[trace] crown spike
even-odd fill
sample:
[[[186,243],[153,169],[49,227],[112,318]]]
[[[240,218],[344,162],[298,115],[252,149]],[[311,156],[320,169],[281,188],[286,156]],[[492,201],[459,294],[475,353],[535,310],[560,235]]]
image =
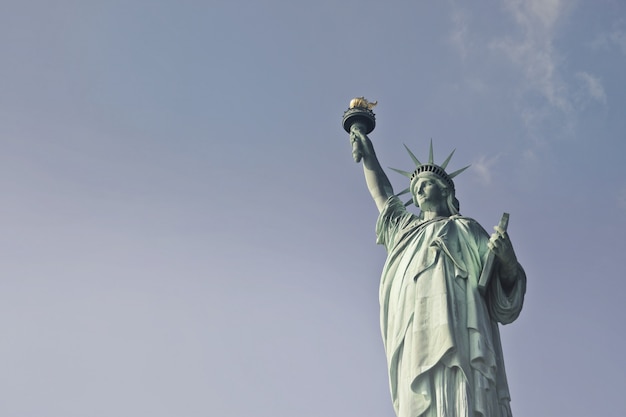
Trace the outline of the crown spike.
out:
[[[398,193],[395,194],[396,197],[398,197],[405,194],[409,193],[410,189],[411,188],[407,188],[403,190]]]
[[[430,141],[429,156],[429,164],[434,164],[433,150],[432,137]]]
[[[413,175],[411,174],[413,173],[405,171],[398,169],[390,167],[388,168],[408,178],[409,178]]]
[[[411,199],[404,203],[404,206],[407,207],[415,202]]]
[[[414,163],[416,167],[418,167],[422,165],[421,163],[413,153],[407,146],[406,144],[403,144],[405,148],[409,154]]]
[[[456,149],[454,149],[451,153],[446,159],[440,166],[445,170],[449,162],[454,154]]]
[[[472,165],[469,165],[450,174],[445,171],[456,150],[453,150],[441,165],[434,164],[433,142],[431,137],[429,149],[429,163],[421,164],[405,144],[405,148],[416,164],[418,164],[414,172],[409,177],[407,172],[391,168],[395,171],[401,173],[401,174],[410,178],[411,183],[423,173],[426,175],[433,175],[438,177],[445,181],[454,190],[454,183],[452,179],[464,171]]]
[[[472,165],[469,165],[452,173],[447,175],[451,178],[453,178],[455,177],[464,171]]]

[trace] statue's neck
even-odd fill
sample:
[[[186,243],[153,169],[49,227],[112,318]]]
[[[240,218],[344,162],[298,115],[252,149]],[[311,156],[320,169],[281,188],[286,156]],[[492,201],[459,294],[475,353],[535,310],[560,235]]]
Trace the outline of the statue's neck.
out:
[[[435,209],[421,212],[424,214],[422,216],[423,220],[432,220],[439,217],[449,217],[451,214],[448,209],[441,208],[437,208],[439,209]]]

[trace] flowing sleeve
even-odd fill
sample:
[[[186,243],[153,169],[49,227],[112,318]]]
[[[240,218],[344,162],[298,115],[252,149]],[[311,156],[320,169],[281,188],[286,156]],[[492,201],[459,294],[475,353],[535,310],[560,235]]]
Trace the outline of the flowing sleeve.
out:
[[[409,213],[404,205],[397,196],[390,196],[379,215],[376,226],[376,243],[384,245],[389,253],[397,243],[397,239],[402,229],[410,223],[416,217],[411,213]]]
[[[517,275],[515,283],[511,289],[505,290],[501,283],[499,273],[495,273],[491,280],[487,294],[489,311],[492,318],[503,324],[508,324],[516,320],[522,310],[526,288],[526,274],[518,262],[517,269]]]

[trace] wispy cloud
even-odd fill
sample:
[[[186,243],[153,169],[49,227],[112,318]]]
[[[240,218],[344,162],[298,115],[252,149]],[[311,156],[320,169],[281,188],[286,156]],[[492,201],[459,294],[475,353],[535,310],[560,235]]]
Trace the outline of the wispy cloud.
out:
[[[457,7],[452,11],[452,30],[449,37],[450,43],[457,48],[462,59],[465,59],[468,55],[470,47],[468,32],[468,13]]]
[[[505,89],[508,97],[514,97],[509,102],[525,127],[525,137],[532,143],[531,150],[546,145],[556,138],[570,138],[576,135],[580,113],[594,106],[607,106],[610,98],[601,78],[588,68],[574,68],[567,59],[569,50],[561,50],[558,41],[564,27],[575,22],[576,3],[564,0],[503,0],[499,16],[506,24],[487,28],[475,26],[480,20],[465,4],[451,0],[451,27],[448,40],[463,61],[464,87],[468,92],[487,95],[494,86],[493,81],[503,81],[507,83],[496,85],[500,90]],[[597,39],[596,46],[618,46],[626,51],[626,32],[617,27]],[[492,67],[504,71],[492,80],[483,78],[488,74],[493,74]],[[481,175],[484,181],[490,177],[484,171]],[[487,62],[490,67],[484,68]]]
[[[500,51],[506,55],[523,73],[526,89],[537,92],[546,99],[549,105],[568,114],[574,109],[568,97],[567,88],[558,70],[561,60],[553,45],[554,31],[561,16],[565,14],[565,3],[559,0],[509,0],[505,2],[508,11],[512,16],[522,32],[521,38],[516,39],[509,37],[493,41],[491,45],[493,49]]]
[[[518,68],[521,76],[519,105],[522,118],[531,135],[538,129],[560,126],[558,134],[569,136],[576,128],[576,122],[578,113],[593,103],[607,105],[607,95],[603,86],[601,79],[586,71],[572,71],[565,65],[562,55],[555,45],[554,40],[559,28],[568,23],[567,18],[572,11],[574,3],[563,0],[505,0],[506,10],[517,25],[520,33],[516,36],[509,35],[492,41],[490,45],[493,51],[500,53]],[[615,30],[596,41],[618,45],[626,51],[626,36],[623,31]]]
[[[600,33],[593,41],[589,43],[590,46],[597,49],[609,49],[616,48],[620,50],[622,54],[626,55],[626,30],[624,27],[626,24],[623,20],[617,22],[610,31]]]
[[[607,100],[606,94],[604,88],[600,79],[586,72],[576,72],[576,78],[580,80],[582,84],[583,89],[586,94],[585,95],[590,97],[594,99],[603,104],[606,104]]]
[[[493,167],[499,158],[499,155],[490,157],[482,156],[476,161],[472,163],[472,167],[474,171],[477,175],[479,179],[482,184],[486,185],[491,184]]]

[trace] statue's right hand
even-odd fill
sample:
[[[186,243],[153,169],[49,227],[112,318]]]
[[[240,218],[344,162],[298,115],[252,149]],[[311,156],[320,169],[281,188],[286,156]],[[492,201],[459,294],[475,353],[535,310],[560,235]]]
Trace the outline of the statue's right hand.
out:
[[[350,139],[352,146],[352,155],[356,163],[360,162],[363,156],[364,143],[366,138],[363,132],[360,124],[356,123],[357,124],[352,125],[350,132]]]
[[[361,161],[362,157],[361,147],[362,148],[360,137],[359,139],[358,136],[351,133],[350,138],[352,146],[352,155],[354,159],[357,163]]]

